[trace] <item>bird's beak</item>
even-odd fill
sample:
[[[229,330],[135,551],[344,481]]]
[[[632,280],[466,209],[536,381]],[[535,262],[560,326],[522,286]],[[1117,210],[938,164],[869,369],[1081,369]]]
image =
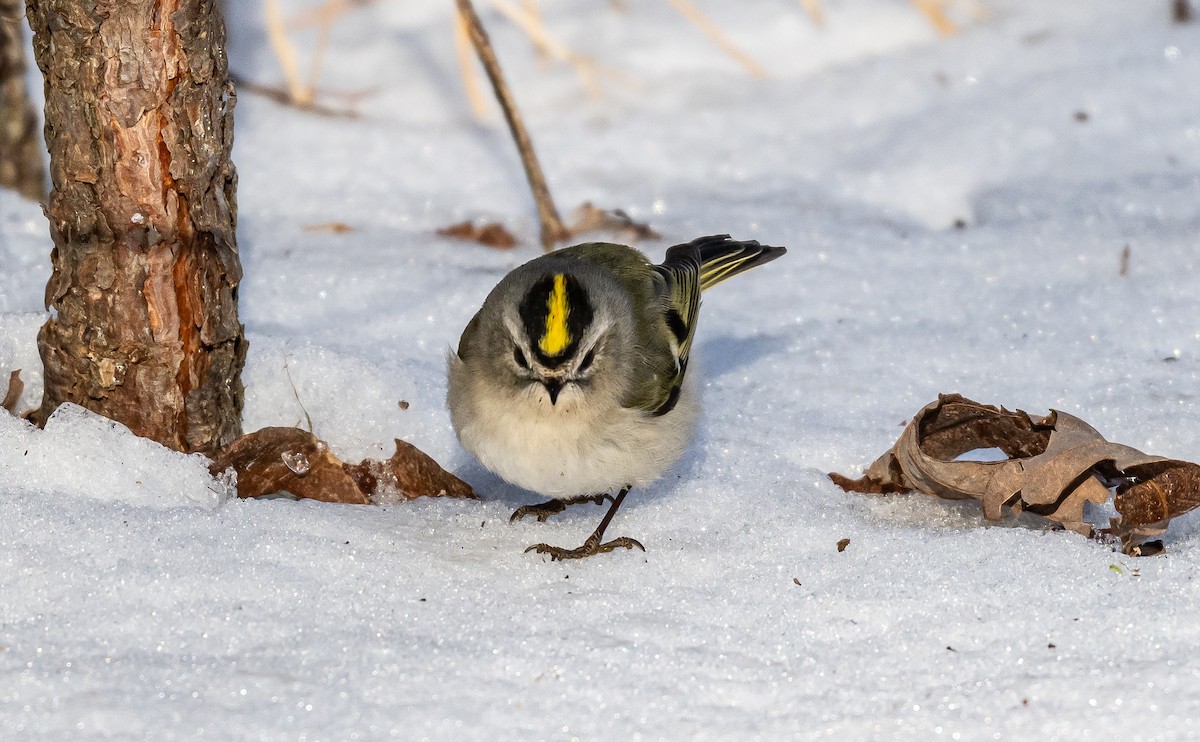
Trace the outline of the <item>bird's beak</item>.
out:
[[[542,382],[547,390],[551,401],[552,405],[556,404],[558,396],[564,384],[559,379],[547,379]]]

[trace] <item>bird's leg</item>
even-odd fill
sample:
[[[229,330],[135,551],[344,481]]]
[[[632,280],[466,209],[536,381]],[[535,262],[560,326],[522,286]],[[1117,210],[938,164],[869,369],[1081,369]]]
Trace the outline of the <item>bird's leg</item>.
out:
[[[598,494],[575,497],[563,500],[552,500],[536,505],[528,505],[520,507],[511,515],[510,522],[514,522],[530,515],[535,515],[539,522],[545,522],[548,517],[561,512],[571,505],[586,503],[601,504],[606,501],[613,501],[613,496],[606,494]]]
[[[616,496],[610,508],[593,534],[578,548],[569,550],[544,544],[535,544],[526,549],[526,552],[533,551],[543,554],[549,554],[552,560],[578,559],[612,551],[618,548],[624,548],[631,549],[635,547],[645,551],[644,547],[640,542],[628,537],[620,537],[607,542],[601,542],[605,531],[630,489],[628,485]]]

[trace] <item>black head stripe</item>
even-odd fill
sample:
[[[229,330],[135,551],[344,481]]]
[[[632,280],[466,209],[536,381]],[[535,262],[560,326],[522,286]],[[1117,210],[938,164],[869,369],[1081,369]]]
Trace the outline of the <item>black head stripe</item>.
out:
[[[538,362],[552,368],[562,364],[566,359],[572,357],[593,319],[593,312],[587,292],[579,281],[570,274],[560,273],[545,276],[533,284],[520,304],[519,313],[529,344]]]

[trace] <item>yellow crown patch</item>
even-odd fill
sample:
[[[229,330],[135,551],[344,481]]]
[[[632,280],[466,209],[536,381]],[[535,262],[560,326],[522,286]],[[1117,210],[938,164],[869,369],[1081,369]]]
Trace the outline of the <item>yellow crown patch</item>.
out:
[[[553,284],[547,300],[547,313],[545,321],[545,329],[539,341],[539,348],[545,354],[551,357],[559,355],[570,345],[572,340],[567,321],[571,310],[567,289],[566,280],[564,274],[554,274],[553,279]]]

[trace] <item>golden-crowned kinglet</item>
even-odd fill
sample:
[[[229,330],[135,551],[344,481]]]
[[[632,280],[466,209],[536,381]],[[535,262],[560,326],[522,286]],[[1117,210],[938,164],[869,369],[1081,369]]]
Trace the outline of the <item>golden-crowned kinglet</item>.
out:
[[[612,243],[585,243],[546,254],[515,269],[500,281],[465,328],[456,353],[449,353],[448,407],[459,441],[486,467],[510,483],[555,499],[515,510],[512,520],[535,514],[540,522],[576,502],[613,503],[595,532],[576,550],[537,544],[528,548],[556,559],[578,558],[642,544],[626,536],[602,543],[603,534],[630,489],[651,483],[679,458],[690,443],[699,408],[699,391],[687,369],[702,289],[785,254],[786,250],[719,234],[668,248],[663,265],[655,265],[634,248]]]

